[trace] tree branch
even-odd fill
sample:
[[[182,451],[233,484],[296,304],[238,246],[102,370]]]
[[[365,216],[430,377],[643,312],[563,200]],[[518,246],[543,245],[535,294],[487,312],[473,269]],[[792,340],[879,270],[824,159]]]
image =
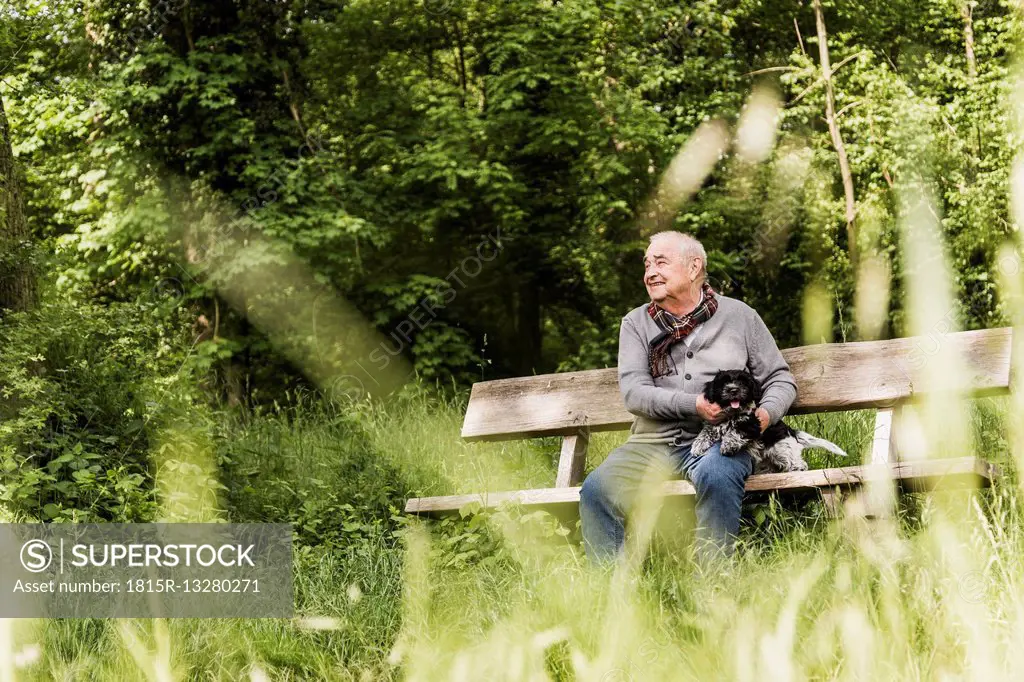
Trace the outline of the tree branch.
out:
[[[835,116],[837,120],[848,110],[856,106],[863,104],[863,100],[859,100],[850,103],[838,111]]]
[[[744,76],[750,76],[757,75],[765,73],[781,71],[785,71],[796,70],[798,67],[790,66],[778,66],[774,67],[769,67],[745,73]]]
[[[845,147],[836,119],[832,78],[833,69],[831,68],[827,42],[827,32],[820,0],[813,0],[813,8],[815,13],[820,61],[825,88],[825,98],[826,120],[837,155],[843,184],[845,199],[845,213],[848,247],[851,263],[856,267],[856,235],[854,223],[856,215],[856,211],[853,180]]]
[[[797,102],[818,86],[824,84],[825,80],[823,77],[819,77],[817,80],[800,93],[786,105],[791,105]],[[847,57],[830,70],[832,74],[836,73],[840,68],[854,59],[862,55],[867,53],[866,49]]]

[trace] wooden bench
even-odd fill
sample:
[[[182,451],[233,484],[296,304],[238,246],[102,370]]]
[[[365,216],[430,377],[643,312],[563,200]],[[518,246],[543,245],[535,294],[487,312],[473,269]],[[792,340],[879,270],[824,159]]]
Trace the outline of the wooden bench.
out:
[[[901,462],[897,445],[903,407],[923,392],[915,368],[927,362],[938,343],[947,344],[968,364],[967,389],[974,396],[1006,394],[1010,388],[1012,328],[998,328],[924,337],[798,347],[782,350],[798,383],[798,397],[788,414],[801,414],[877,408],[871,463],[884,462],[903,489],[928,490],[940,486],[986,487],[998,473],[994,465],[974,457]],[[583,478],[589,437],[592,432],[629,429],[634,417],[625,410],[618,387],[616,368],[608,368],[474,383],[461,434],[466,441],[498,441],[562,435],[561,451],[553,488],[426,497],[407,500],[406,513],[435,516],[453,512],[474,501],[491,508],[512,499],[523,505],[563,512],[578,506],[580,485]],[[747,493],[794,492],[821,492],[828,505],[834,505],[833,491],[849,489],[880,473],[868,464],[797,472],[751,476],[746,483]],[[694,489],[687,480],[667,482],[665,492],[671,495],[695,495]]]

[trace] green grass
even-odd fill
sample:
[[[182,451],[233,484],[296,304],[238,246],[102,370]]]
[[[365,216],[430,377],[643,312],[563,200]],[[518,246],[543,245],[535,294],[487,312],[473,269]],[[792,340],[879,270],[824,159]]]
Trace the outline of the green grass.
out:
[[[601,571],[587,565],[578,546],[544,516],[498,512],[466,521],[411,523],[398,512],[406,495],[552,484],[557,440],[467,446],[458,439],[462,404],[414,391],[387,408],[365,404],[331,408],[306,400],[293,409],[223,422],[213,439],[228,494],[224,503],[232,520],[287,520],[300,527],[295,563],[296,619],[12,621],[11,650],[22,666],[12,669],[17,679],[539,679],[584,680],[709,679],[999,679],[1019,671],[1024,623],[1024,525],[1015,489],[1006,485],[982,494],[951,493],[903,498],[902,515],[892,520],[828,519],[817,503],[761,505],[746,516],[735,560],[702,573],[690,563],[685,526],[663,528],[639,570]],[[857,460],[870,447],[872,412],[796,417],[790,422],[844,445]],[[977,449],[1006,461],[1006,400],[980,400],[971,410]],[[595,434],[589,459],[592,467],[626,435]]]

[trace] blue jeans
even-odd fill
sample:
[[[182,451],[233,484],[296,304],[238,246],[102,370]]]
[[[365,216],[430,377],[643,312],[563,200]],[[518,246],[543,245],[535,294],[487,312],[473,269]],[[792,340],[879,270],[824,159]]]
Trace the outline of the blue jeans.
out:
[[[626,516],[636,501],[636,496],[646,475],[653,467],[667,467],[673,474],[687,478],[696,489],[697,547],[698,559],[704,561],[715,555],[731,555],[738,531],[745,483],[752,470],[752,457],[746,451],[730,456],[721,455],[718,442],[701,457],[691,456],[690,445],[678,446],[627,442],[610,453],[606,460],[587,476],[580,491],[580,516],[585,552],[592,561],[601,562],[613,559],[621,552],[625,541]]]

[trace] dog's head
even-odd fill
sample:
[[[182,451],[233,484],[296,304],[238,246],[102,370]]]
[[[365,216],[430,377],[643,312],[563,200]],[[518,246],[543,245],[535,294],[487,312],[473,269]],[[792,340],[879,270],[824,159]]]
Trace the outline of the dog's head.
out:
[[[713,379],[705,384],[703,393],[706,400],[717,404],[730,416],[753,411],[756,407],[761,397],[761,390],[757,381],[748,370],[719,370]]]

